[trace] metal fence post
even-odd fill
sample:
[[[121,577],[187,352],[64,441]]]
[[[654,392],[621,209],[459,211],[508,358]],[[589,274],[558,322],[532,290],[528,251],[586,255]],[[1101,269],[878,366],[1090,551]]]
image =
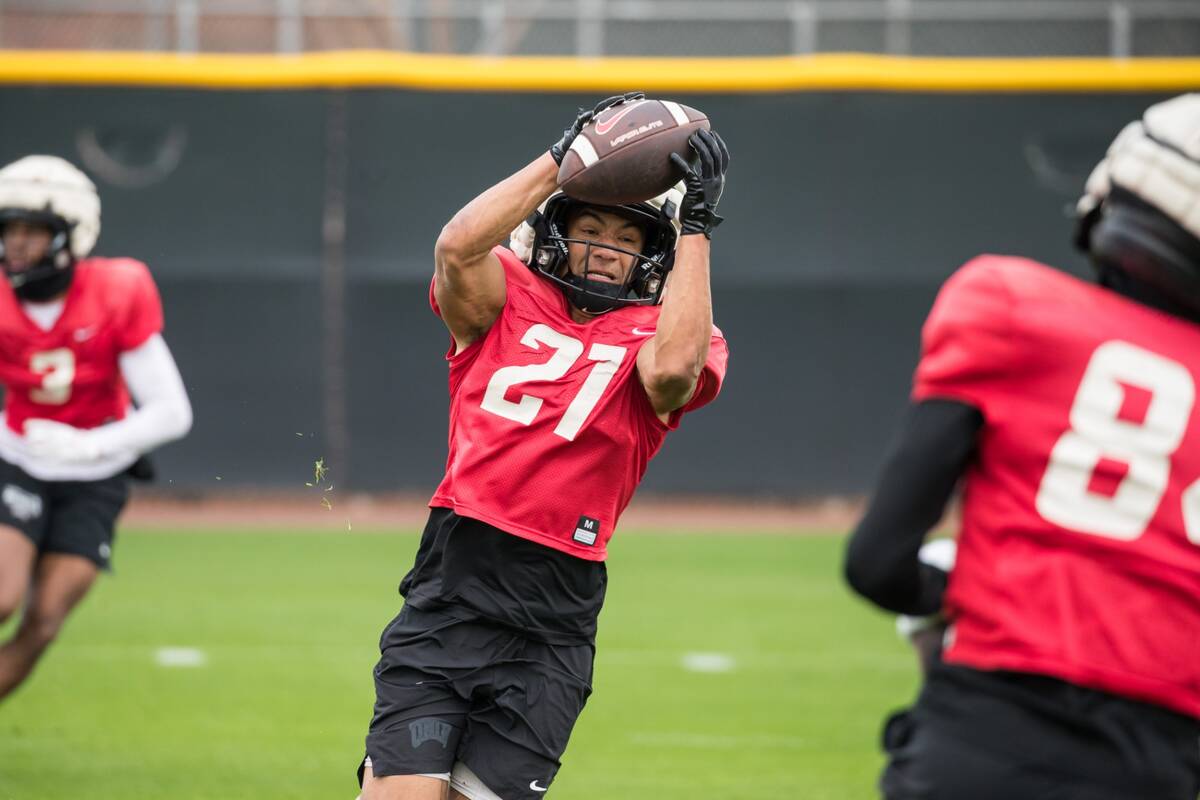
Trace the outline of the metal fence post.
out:
[[[199,12],[197,0],[176,0],[175,9],[176,46],[177,52],[186,53],[196,53],[199,49]]]
[[[1129,59],[1132,55],[1133,14],[1131,7],[1123,2],[1114,2],[1109,8],[1110,38],[1110,56],[1117,59]]]
[[[797,54],[810,54],[817,51],[817,37],[818,13],[816,5],[808,0],[794,0],[789,6],[789,13],[792,29],[792,53]]]
[[[322,221],[321,294],[323,429],[328,464],[334,480],[349,485],[349,440],[346,362],[347,314],[346,238],[348,165],[348,93],[342,90],[328,92],[325,139],[323,217]]]
[[[885,51],[890,54],[903,55],[908,54],[911,49],[911,29],[912,7],[911,0],[887,0],[886,7],[887,20],[885,34]]]
[[[576,32],[576,41],[577,55],[587,57],[598,57],[604,54],[604,41],[605,9],[604,0],[578,0],[577,7]]]
[[[412,0],[392,0],[388,7],[388,16],[390,35],[390,45],[391,49],[411,51],[416,49],[413,27],[413,16]]]
[[[300,5],[300,0],[277,0],[277,15],[276,48],[279,53],[297,53],[303,51],[303,17]]]
[[[506,49],[505,35],[506,31],[506,13],[505,0],[482,0],[479,10],[480,37],[476,52],[489,55],[502,55]]]

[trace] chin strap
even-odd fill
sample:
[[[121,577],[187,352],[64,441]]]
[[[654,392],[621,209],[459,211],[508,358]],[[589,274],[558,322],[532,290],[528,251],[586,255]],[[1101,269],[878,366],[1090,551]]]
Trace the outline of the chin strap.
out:
[[[598,316],[615,309],[618,305],[605,305],[604,301],[580,289],[575,289],[568,292],[567,298],[571,305],[583,312],[593,316]]]
[[[43,265],[33,267],[30,271],[39,270],[45,274],[25,277],[22,273],[23,281],[9,272],[8,277],[15,293],[20,300],[32,302],[44,302],[52,299],[64,293],[69,287],[73,277],[75,265],[73,261],[63,268],[51,267],[52,271],[47,271]]]

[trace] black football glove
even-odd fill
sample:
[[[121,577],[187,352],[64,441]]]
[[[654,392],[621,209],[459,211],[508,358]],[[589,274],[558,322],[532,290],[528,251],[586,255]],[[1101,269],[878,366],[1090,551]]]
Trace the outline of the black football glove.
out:
[[[671,161],[682,171],[686,188],[681,217],[683,235],[703,234],[711,240],[711,233],[724,219],[716,213],[716,208],[723,191],[730,156],[726,145],[715,131],[701,129],[695,132],[688,141],[695,153],[695,158],[691,164],[677,153],[671,153]]]
[[[550,147],[549,151],[556,164],[561,165],[564,158],[572,143],[584,127],[605,110],[624,103],[644,99],[644,92],[636,91],[607,98],[590,110],[581,109],[572,124],[565,129],[561,139]]]

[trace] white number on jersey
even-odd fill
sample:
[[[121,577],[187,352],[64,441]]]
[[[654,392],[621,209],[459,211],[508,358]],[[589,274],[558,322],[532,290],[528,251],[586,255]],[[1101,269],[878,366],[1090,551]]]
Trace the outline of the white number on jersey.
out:
[[[552,382],[563,378],[583,353],[584,347],[582,342],[539,323],[529,328],[519,341],[535,351],[545,344],[553,353],[546,363],[503,367],[496,371],[488,382],[481,405],[484,410],[527,426],[535,419],[543,404],[542,398],[523,393],[516,403],[504,397],[510,388],[519,384],[534,381]],[[597,362],[588,375],[578,393],[572,400],[553,433],[569,441],[573,441],[616,373],[627,352],[625,347],[595,343],[587,354],[588,361]]]
[[[73,352],[65,347],[52,350],[34,353],[30,360],[30,371],[42,375],[41,386],[30,391],[30,398],[35,402],[47,405],[62,405],[67,403],[71,394],[72,385],[75,375],[75,358]]]
[[[1056,441],[1038,491],[1035,507],[1044,519],[1070,530],[1125,541],[1135,540],[1145,532],[1167,489],[1170,473],[1170,458],[1184,439],[1195,400],[1195,382],[1189,371],[1179,363],[1123,341],[1109,341],[1097,348],[1089,361],[1070,410],[1070,428]],[[1110,496],[1090,491],[1089,487],[1103,458],[1128,467]],[[1200,480],[1183,493],[1184,515],[1189,539],[1200,545]],[[1149,393],[1149,400],[1142,421],[1123,420],[1119,416],[1127,392],[1123,384]]]

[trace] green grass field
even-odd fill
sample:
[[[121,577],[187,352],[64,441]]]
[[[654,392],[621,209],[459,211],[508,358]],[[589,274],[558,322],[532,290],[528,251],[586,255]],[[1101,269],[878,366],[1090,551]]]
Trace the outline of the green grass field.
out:
[[[380,631],[400,605],[395,589],[415,550],[416,534],[223,531],[165,532],[126,530],[118,538],[115,575],[100,582],[29,682],[0,708],[0,797],[4,800],[210,798],[214,800],[355,797],[354,773],[372,703],[371,672]],[[576,730],[550,797],[560,800],[797,798],[803,800],[871,798],[881,759],[875,746],[882,716],[911,697],[916,683],[915,659],[892,632],[891,621],[851,597],[838,576],[842,539],[831,536],[649,534],[625,531],[613,545],[607,606],[601,618],[594,694]],[[162,667],[155,660],[163,647],[199,648],[207,659],[201,667]],[[730,672],[696,672],[683,666],[688,653],[720,653],[734,659]]]

